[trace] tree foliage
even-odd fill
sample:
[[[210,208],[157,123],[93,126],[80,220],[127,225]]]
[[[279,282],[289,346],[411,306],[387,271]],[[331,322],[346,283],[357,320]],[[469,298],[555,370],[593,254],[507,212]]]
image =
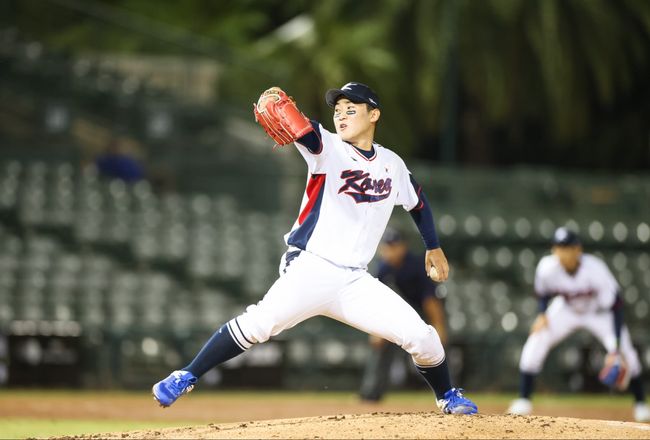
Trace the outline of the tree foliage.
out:
[[[441,158],[441,143],[451,132],[459,162],[488,164],[549,163],[588,167],[639,169],[650,166],[649,121],[650,117],[650,2],[643,0],[381,0],[373,1],[241,0],[235,1],[185,0],[181,2],[142,0],[79,1],[75,0],[11,0],[2,22],[13,21],[21,30],[52,45],[74,51],[118,51],[208,55],[224,64],[224,75],[219,84],[220,94],[228,102],[247,107],[260,91],[271,85],[280,85],[293,95],[307,112],[329,124],[330,114],[322,99],[325,90],[355,79],[373,86],[383,100],[384,109],[378,135],[379,141],[402,152],[432,159]]]

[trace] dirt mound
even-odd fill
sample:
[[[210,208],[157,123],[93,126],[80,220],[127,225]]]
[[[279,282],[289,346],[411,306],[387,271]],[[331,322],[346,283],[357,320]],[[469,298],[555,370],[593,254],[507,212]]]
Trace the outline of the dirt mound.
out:
[[[78,439],[113,438],[122,439],[136,439],[207,438],[214,439],[303,438],[324,439],[328,438],[349,439],[372,438],[390,439],[401,438],[473,438],[492,439],[499,438],[608,439],[613,438],[650,439],[650,425],[626,422],[580,419],[560,417],[493,415],[459,416],[446,416],[433,413],[376,413],[369,414],[325,416],[223,424],[210,424],[201,426],[146,430],[72,437]]]

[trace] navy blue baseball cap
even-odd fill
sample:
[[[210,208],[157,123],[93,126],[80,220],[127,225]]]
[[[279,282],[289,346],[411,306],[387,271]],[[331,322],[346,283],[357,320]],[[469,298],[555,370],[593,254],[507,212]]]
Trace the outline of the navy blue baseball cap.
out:
[[[334,107],[337,101],[341,97],[345,97],[355,103],[365,103],[370,105],[371,107],[379,109],[380,105],[379,99],[375,92],[368,86],[364,84],[356,82],[350,82],[338,89],[331,89],[326,92],[325,98],[327,103],[330,107]]]
[[[405,241],[399,230],[389,227],[385,231],[381,239],[382,243],[391,245],[397,243]]]
[[[580,245],[581,243],[580,239],[577,233],[565,227],[561,227],[555,230],[552,241],[552,244],[556,246],[571,246]]]

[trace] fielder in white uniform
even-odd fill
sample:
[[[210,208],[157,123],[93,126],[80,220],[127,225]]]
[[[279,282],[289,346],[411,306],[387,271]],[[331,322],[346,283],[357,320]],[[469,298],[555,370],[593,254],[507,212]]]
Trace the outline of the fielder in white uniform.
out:
[[[340,89],[328,90],[325,101],[334,109],[335,134],[313,120],[311,132],[297,139],[295,145],[309,167],[306,188],[297,220],[285,238],[288,248],[281,261],[278,278],[260,302],[249,306],[244,313],[228,322],[215,333],[191,363],[153,386],[154,397],[163,406],[169,406],[179,397],[191,390],[199,377],[213,367],[313,316],[326,316],[397,344],[411,355],[416,366],[435,393],[439,408],[445,413],[472,414],[477,412],[476,405],[462,395],[461,390],[451,386],[444,349],[434,328],[426,323],[401,297],[366,271],[367,265],[374,255],[394,206],[401,205],[410,212],[421,233],[427,248],[423,270],[436,267],[440,282],[447,278],[448,264],[439,245],[428,201],[400,157],[390,150],[373,142],[375,127],[380,115],[379,98],[368,86],[358,83],[348,83]]]
[[[519,365],[521,378],[519,398],[512,402],[507,413],[525,415],[532,412],[531,396],[534,386],[534,379],[541,371],[545,360],[551,348],[579,329],[585,329],[595,336],[607,350],[609,356],[621,356],[626,365],[630,379],[628,388],[635,398],[634,420],[645,422],[650,421],[650,411],[645,401],[639,357],[632,344],[629,332],[622,319],[622,300],[619,295],[619,285],[605,263],[594,255],[583,253],[578,234],[565,228],[560,228],[554,233],[552,254],[541,259],[536,270],[535,281],[535,291],[539,299],[540,312],[533,325],[529,336],[523,348]]]

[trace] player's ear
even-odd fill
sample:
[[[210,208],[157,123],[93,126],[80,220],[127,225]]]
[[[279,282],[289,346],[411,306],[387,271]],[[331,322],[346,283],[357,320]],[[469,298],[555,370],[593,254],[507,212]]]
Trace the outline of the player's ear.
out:
[[[380,116],[380,110],[376,108],[373,108],[370,112],[370,122],[376,123],[379,120]]]

